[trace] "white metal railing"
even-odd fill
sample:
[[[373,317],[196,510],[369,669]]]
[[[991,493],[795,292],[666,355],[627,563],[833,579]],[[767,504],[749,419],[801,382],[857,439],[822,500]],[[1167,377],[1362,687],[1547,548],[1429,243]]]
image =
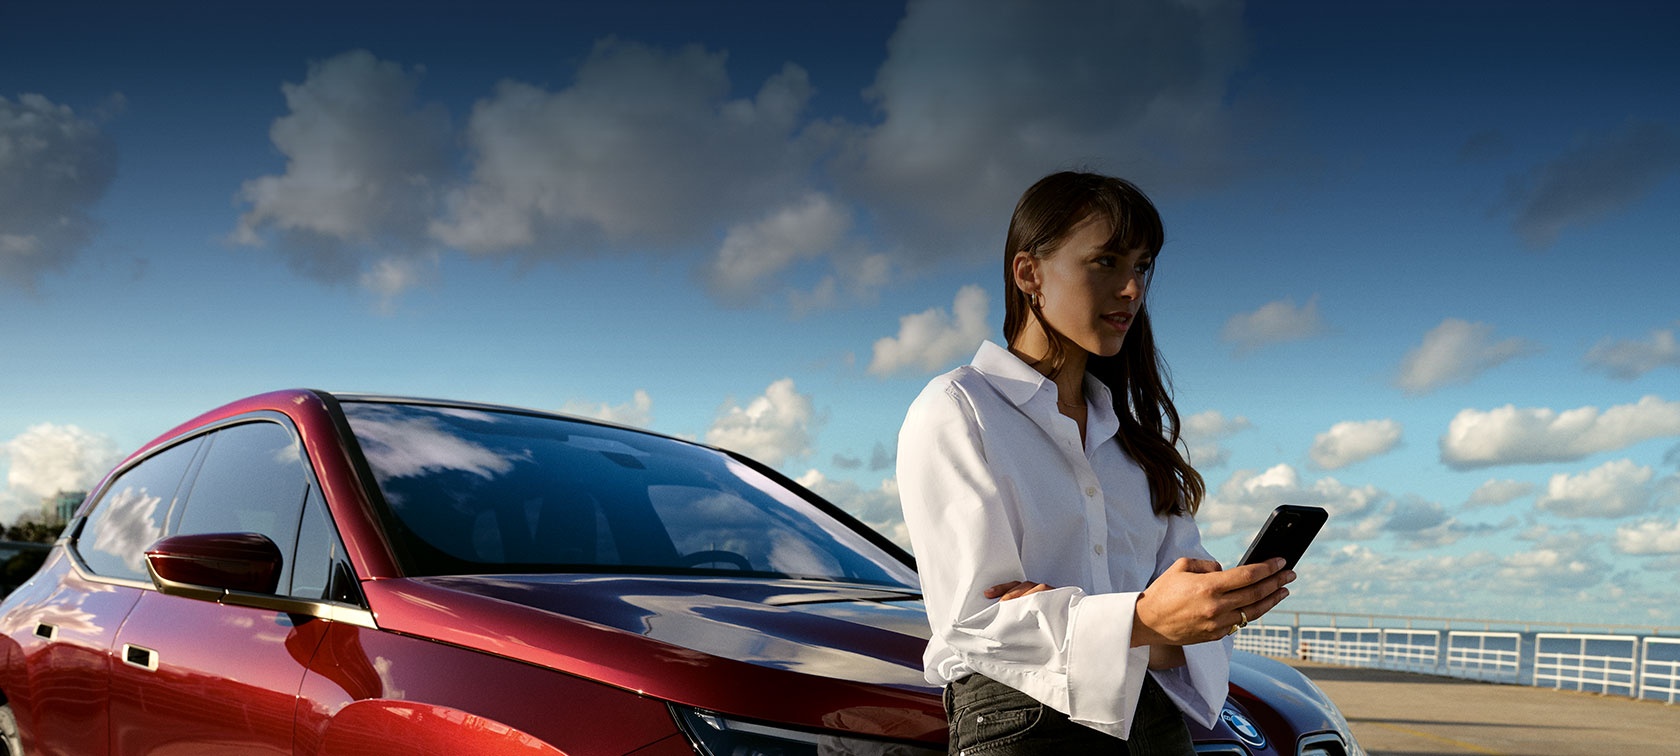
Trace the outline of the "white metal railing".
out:
[[[1383,629],[1382,633],[1380,666],[1392,669],[1423,672],[1434,672],[1440,665],[1441,631],[1434,630]]]
[[[1337,663],[1346,666],[1373,667],[1378,666],[1382,655],[1381,631],[1373,628],[1365,629],[1339,629],[1336,635],[1336,651]]]
[[[1519,633],[1499,632],[1453,631],[1448,634],[1446,671],[1448,675],[1481,680],[1517,683],[1521,669],[1521,637]]]
[[[1381,658],[1381,631],[1374,628],[1303,627],[1299,629],[1299,653],[1302,658],[1346,666],[1377,666]]]
[[[1591,626],[1561,625],[1567,632],[1532,633],[1530,623],[1375,615],[1295,613],[1295,627],[1255,624],[1243,629],[1235,639],[1237,649],[1270,656],[1298,658],[1346,666],[1368,666],[1489,681],[1602,693],[1680,704],[1680,628],[1655,628],[1650,636],[1581,632]],[[1300,626],[1301,615],[1329,617],[1330,625]],[[1522,632],[1493,631],[1495,624],[1522,628]],[[1483,624],[1484,630],[1452,629],[1454,625]],[[1438,628],[1417,628],[1412,625],[1427,622],[1445,626]],[[1404,623],[1405,627],[1376,627],[1378,619],[1392,625]],[[1364,627],[1348,626],[1347,617],[1355,617]],[[1626,626],[1595,626],[1618,629]]]
[[[1296,652],[1293,643],[1293,628],[1287,627],[1264,625],[1254,623],[1244,629],[1234,637],[1236,649],[1268,656],[1281,657],[1291,657]]]
[[[1587,635],[1544,633],[1536,636],[1536,649],[1533,679],[1536,686],[1604,693],[1623,693],[1634,698],[1638,695],[1637,666],[1638,637],[1622,635]]]
[[[1297,629],[1299,657],[1303,659],[1334,663],[1336,655],[1336,627],[1302,627]]]
[[[1680,639],[1647,637],[1643,639],[1639,680],[1640,686],[1639,698],[1662,700],[1672,704],[1680,700]]]

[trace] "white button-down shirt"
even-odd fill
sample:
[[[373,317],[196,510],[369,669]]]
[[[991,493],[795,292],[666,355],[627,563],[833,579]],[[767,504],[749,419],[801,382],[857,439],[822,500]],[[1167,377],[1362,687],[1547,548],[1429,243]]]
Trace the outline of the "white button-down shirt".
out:
[[[912,404],[899,437],[898,482],[933,632],[924,660],[928,682],[943,685],[975,672],[1014,687],[1082,724],[1124,738],[1129,733],[1145,673],[1152,673],[1181,710],[1211,728],[1227,695],[1230,640],[1186,646],[1187,666],[1171,670],[1147,670],[1149,647],[1131,647],[1134,608],[1139,593],[1179,557],[1209,558],[1191,517],[1155,515],[1145,474],[1122,450],[1114,437],[1119,425],[1108,388],[1096,379],[1086,378],[1087,430],[1083,443],[1076,422],[1058,412],[1056,384],[1000,346],[986,342],[970,364],[934,379]],[[1023,579],[1057,588],[1005,601],[984,598],[982,591],[991,586]]]

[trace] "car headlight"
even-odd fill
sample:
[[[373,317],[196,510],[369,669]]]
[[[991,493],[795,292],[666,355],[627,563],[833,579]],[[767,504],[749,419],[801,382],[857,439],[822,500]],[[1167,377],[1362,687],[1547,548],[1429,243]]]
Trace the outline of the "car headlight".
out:
[[[670,708],[680,727],[702,756],[943,756],[945,751],[912,744],[824,732],[796,730],[732,719],[712,712],[671,704]]]

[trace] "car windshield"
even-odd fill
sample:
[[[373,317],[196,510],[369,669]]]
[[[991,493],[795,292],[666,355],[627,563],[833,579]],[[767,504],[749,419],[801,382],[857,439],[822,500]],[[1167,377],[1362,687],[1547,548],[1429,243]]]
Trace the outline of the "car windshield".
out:
[[[754,468],[716,450],[632,430],[517,412],[387,402],[343,401],[342,408],[384,498],[381,515],[405,574],[413,576],[498,573],[604,572],[717,575],[815,579],[915,588],[915,573],[899,559],[804,497]]]

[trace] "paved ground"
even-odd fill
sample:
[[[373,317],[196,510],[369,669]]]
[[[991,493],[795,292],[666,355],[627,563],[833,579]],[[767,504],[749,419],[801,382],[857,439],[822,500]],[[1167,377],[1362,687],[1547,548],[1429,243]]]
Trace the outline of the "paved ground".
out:
[[[1680,756],[1680,706],[1613,696],[1483,683],[1390,671],[1334,667],[1305,662],[1290,662],[1318,684],[1341,707],[1362,746],[1373,756],[1443,756],[1465,754],[1489,754],[1503,756],[1597,756],[1612,754]]]

